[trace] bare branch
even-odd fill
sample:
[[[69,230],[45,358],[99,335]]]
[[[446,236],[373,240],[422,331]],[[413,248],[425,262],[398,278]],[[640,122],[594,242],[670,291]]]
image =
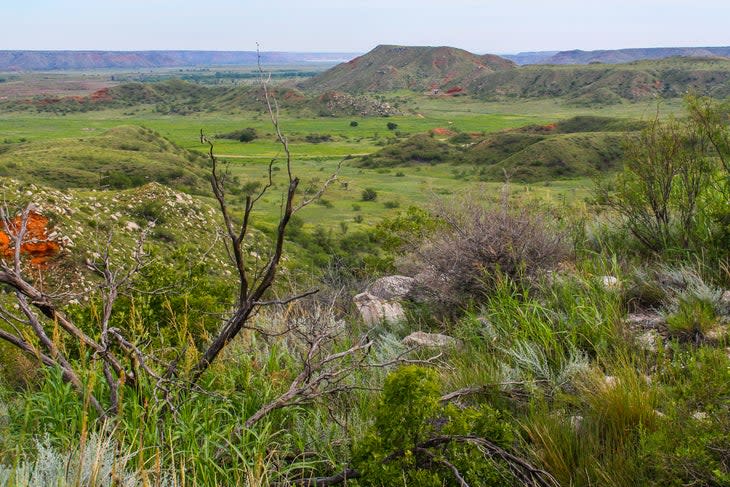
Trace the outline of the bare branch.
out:
[[[296,295],[292,296],[283,300],[279,300],[261,301],[254,303],[258,306],[282,305],[286,305],[296,301],[315,294],[319,292],[318,288]]]
[[[355,470],[348,468],[342,472],[329,477],[319,477],[306,479],[302,479],[291,481],[290,484],[305,487],[314,487],[338,485],[348,480],[360,478],[361,474]]]

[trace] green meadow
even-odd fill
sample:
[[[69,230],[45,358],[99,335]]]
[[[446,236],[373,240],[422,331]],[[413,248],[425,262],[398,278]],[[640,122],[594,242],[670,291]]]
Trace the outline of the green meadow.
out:
[[[463,98],[445,100],[409,96],[407,103],[413,113],[390,117],[335,117],[304,118],[295,113],[281,112],[280,127],[290,143],[295,172],[305,185],[316,186],[337,170],[339,180],[329,188],[322,201],[307,208],[301,215],[309,225],[339,226],[342,221],[354,228],[370,225],[387,215],[393,215],[414,204],[420,205],[434,198],[460,194],[469,190],[498,192],[501,184],[476,182],[474,166],[445,163],[388,169],[368,169],[357,167],[357,157],[375,152],[400,138],[438,128],[473,134],[482,134],[536,124],[544,124],[591,111],[555,106],[489,104]],[[265,181],[269,161],[276,158],[278,167],[283,163],[281,148],[274,136],[269,115],[253,112],[235,114],[217,113],[182,116],[160,115],[148,107],[138,107],[132,115],[129,111],[113,110],[62,115],[0,113],[0,148],[23,142],[29,144],[49,144],[56,150],[44,152],[44,164],[48,167],[65,164],[57,155],[63,152],[59,147],[66,146],[71,150],[83,140],[93,144],[94,138],[119,125],[145,127],[153,130],[182,148],[205,155],[207,148],[199,139],[201,128],[208,137],[249,127],[254,128],[260,137],[247,143],[221,138],[216,139],[214,149],[216,155],[228,164],[231,173],[245,182]],[[591,183],[583,179],[520,185],[516,192],[549,201],[572,201],[585,194]],[[277,216],[279,203],[273,194],[262,202],[266,220],[271,221]],[[362,190],[373,188],[377,194],[376,201],[361,201]],[[312,134],[329,136],[330,140],[319,143],[306,142],[305,137]],[[118,152],[106,154],[113,159],[129,157]],[[388,130],[388,122],[398,124],[395,130]],[[396,99],[406,99],[406,94],[396,93]],[[545,107],[555,111],[541,112]]]

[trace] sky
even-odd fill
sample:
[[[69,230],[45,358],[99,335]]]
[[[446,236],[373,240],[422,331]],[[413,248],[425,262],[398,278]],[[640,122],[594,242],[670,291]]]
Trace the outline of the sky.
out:
[[[513,53],[524,51],[581,49],[585,50],[639,47],[721,46],[730,45],[730,1],[636,0],[481,0],[266,0],[0,0],[0,50],[255,50],[258,42],[263,51],[365,52],[379,44],[424,45],[447,45],[481,53]]]

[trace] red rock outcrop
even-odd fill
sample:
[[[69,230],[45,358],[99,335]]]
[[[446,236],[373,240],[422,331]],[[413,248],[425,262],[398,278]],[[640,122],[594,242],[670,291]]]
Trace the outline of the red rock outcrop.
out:
[[[30,257],[31,264],[41,266],[47,263],[49,259],[58,254],[60,250],[60,244],[49,237],[48,222],[48,218],[35,212],[31,212],[28,218],[25,237],[21,247],[21,253]],[[15,250],[11,243],[11,239],[1,227],[0,229],[0,255],[5,259],[13,259]],[[21,226],[21,219],[19,216],[10,222],[10,227],[13,232]]]

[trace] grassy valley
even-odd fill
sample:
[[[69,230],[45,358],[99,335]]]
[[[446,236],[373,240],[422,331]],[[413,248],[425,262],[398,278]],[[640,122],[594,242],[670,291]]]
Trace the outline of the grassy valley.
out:
[[[730,158],[727,60],[673,58],[616,65],[518,66],[502,58],[450,48],[379,46],[372,52],[304,79],[286,65],[265,87],[239,75],[218,83],[205,70],[181,80],[170,69],[125,75],[104,86],[84,85],[72,93],[34,91],[0,100],[0,284],[0,484],[11,486],[370,486],[724,486],[730,481],[730,246],[728,164]],[[53,73],[57,79],[106,78],[98,73]],[[683,96],[688,89],[713,97]]]

